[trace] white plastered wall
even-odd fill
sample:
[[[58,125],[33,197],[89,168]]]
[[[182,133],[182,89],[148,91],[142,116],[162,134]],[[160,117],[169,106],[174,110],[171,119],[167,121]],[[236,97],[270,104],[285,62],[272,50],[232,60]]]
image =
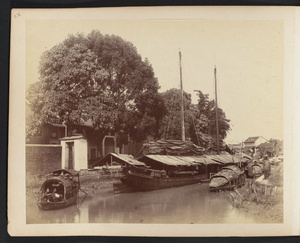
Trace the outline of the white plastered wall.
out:
[[[67,143],[72,142],[74,142],[74,148],[73,146],[74,152],[74,159],[73,157],[74,163],[74,169],[76,170],[87,169],[88,167],[88,144],[86,139],[82,138],[77,138],[79,139],[73,139],[63,140],[61,141],[62,149],[62,153],[61,168],[64,169],[68,169],[68,147]]]

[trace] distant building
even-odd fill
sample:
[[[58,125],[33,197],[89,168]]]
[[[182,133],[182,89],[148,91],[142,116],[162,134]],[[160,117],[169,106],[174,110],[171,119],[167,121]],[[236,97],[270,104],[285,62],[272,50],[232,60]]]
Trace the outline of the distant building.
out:
[[[260,136],[255,136],[257,137],[250,137],[248,138],[244,141],[244,145],[243,152],[252,157],[257,158],[258,154],[257,153],[257,147],[261,144],[267,142],[268,140]]]
[[[236,152],[241,152],[243,150],[244,146],[245,146],[243,142],[242,143],[234,144],[228,144],[228,147],[232,150]]]
[[[244,142],[245,147],[256,147],[261,144],[268,141],[268,140],[260,136],[255,136],[257,137],[251,137],[247,138]]]
[[[60,144],[60,140],[59,139],[66,136],[66,131],[67,127],[63,125],[59,124],[55,124],[47,123],[43,125],[42,125],[40,130],[36,135],[31,137],[28,140],[27,138],[26,144]]]
[[[270,140],[270,141],[260,144],[257,148],[257,149],[261,156],[268,155],[270,157],[274,157],[279,155],[280,150],[279,146],[279,142],[276,140]]]
[[[89,124],[83,125],[73,125],[67,126],[60,124],[45,123],[47,124],[42,125],[39,133],[34,136],[30,137],[26,142],[29,146],[30,144],[35,145],[39,144],[44,145],[49,145],[60,144],[66,139],[70,140],[72,136],[73,137],[80,136],[87,140],[87,153],[88,165],[92,164],[101,158],[112,152],[130,154],[135,155],[141,148],[143,144],[133,142],[129,139],[128,144],[122,146],[122,151],[117,147],[116,140],[116,136],[113,134],[107,134],[100,142],[94,135],[94,131]]]
[[[95,131],[92,127],[92,123],[89,121],[81,125],[76,125],[72,124],[67,126],[62,124],[46,123],[42,125],[38,133],[33,136],[26,138],[26,164],[30,171],[34,171],[37,167],[39,171],[44,171],[51,172],[51,168],[53,170],[60,168],[71,169],[85,169],[93,164],[103,157],[112,152],[130,154],[135,156],[142,147],[142,143],[133,142],[128,136],[128,145],[123,145],[121,149],[117,146],[117,138],[114,134],[108,133],[101,139],[95,135]],[[26,104],[26,122],[28,122],[32,113],[28,104]]]

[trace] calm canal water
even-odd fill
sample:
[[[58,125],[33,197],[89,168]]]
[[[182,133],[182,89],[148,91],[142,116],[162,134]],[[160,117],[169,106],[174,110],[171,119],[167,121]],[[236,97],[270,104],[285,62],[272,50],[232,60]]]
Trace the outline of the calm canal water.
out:
[[[256,219],[232,207],[228,193],[217,193],[209,192],[208,183],[180,187],[144,192],[139,192],[116,194],[112,192],[103,194],[96,190],[88,193],[93,196],[87,196],[83,202],[84,196],[81,192],[76,206],[76,204],[67,208],[51,211],[43,211],[38,208],[35,200],[31,199],[27,201],[27,224],[60,223],[144,223],[148,224],[155,223],[166,223],[170,224],[175,223],[187,224],[216,223],[258,223]]]

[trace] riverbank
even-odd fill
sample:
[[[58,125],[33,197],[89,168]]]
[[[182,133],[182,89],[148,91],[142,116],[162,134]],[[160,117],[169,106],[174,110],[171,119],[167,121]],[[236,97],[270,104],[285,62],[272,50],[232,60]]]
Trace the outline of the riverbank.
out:
[[[274,167],[268,182],[277,187],[266,187],[266,192],[264,186],[259,183],[255,183],[251,180],[247,180],[246,185],[234,191],[226,192],[222,192],[230,195],[232,205],[238,210],[252,218],[253,216],[259,218],[259,223],[279,223],[283,222],[283,198],[282,175],[282,167]],[[120,178],[122,175],[119,170],[110,170],[100,169],[98,170],[84,170],[80,171],[80,177],[81,189],[88,194],[89,199],[100,195],[114,194],[114,183],[120,183]],[[43,182],[47,179],[47,175],[27,175],[26,180],[26,196],[28,201],[37,201],[38,199],[40,189]]]
[[[282,168],[282,164],[272,168],[272,172],[270,177],[266,181],[262,178],[255,180],[248,179],[246,185],[229,193],[230,193],[233,206],[246,213],[249,215],[257,215],[262,219],[262,223],[283,223],[283,194],[282,175],[283,173]]]

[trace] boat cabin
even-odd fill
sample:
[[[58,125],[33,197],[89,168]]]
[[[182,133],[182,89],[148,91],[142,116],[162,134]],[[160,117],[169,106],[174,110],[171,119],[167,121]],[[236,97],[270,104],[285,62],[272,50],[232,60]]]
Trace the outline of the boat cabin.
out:
[[[53,172],[49,175],[47,177],[46,181],[42,184],[41,189],[41,193],[40,200],[38,204],[40,208],[47,209],[56,209],[54,208],[49,208],[49,204],[53,206],[58,207],[59,203],[68,204],[69,201],[75,202],[74,198],[77,198],[77,194],[79,189],[79,173],[75,171],[66,170],[58,170]],[[62,206],[63,204],[59,205]]]
[[[236,164],[231,164],[225,166],[216,174],[212,176],[209,186],[211,191],[222,190],[231,189],[245,184],[246,175],[244,173]]]

